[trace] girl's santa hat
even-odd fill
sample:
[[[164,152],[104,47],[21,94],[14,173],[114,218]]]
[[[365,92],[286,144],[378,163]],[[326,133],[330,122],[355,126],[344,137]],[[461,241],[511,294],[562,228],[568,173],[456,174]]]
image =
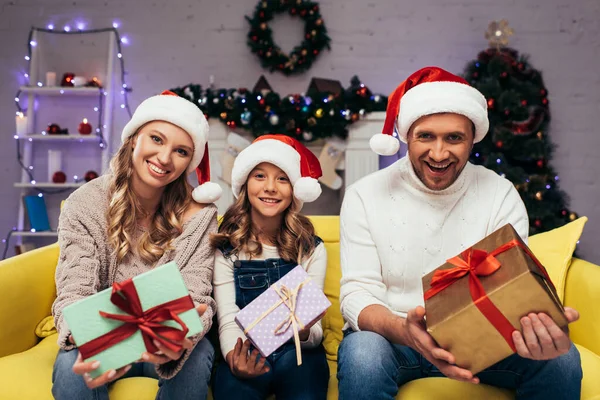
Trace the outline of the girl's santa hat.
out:
[[[138,106],[129,122],[124,127],[121,138],[123,143],[129,137],[133,135],[146,123],[159,120],[171,123],[186,131],[192,139],[194,146],[194,150],[190,164],[186,172],[190,173],[196,169],[199,186],[193,190],[192,195],[195,201],[199,203],[211,203],[219,199],[222,193],[221,187],[217,184],[210,181],[210,170],[208,144],[209,125],[202,111],[193,103],[170,91],[165,91],[160,94],[146,99]]]
[[[303,202],[311,202],[317,199],[321,193],[321,187],[318,180],[322,175],[320,164],[316,156],[296,139],[282,134],[270,134],[261,136],[254,140],[252,144],[241,151],[235,160],[232,170],[232,193],[237,198],[251,171],[260,163],[267,162],[277,166],[286,173],[292,184],[294,197]]]
[[[395,89],[389,97],[386,113],[386,117],[382,133],[374,135],[370,140],[370,146],[373,151],[381,155],[392,155],[398,152],[399,142],[393,135],[395,127],[400,140],[406,143],[408,131],[415,121],[424,116],[441,113],[454,113],[466,116],[472,121],[475,127],[474,143],[481,141],[485,136],[489,128],[486,99],[478,90],[472,87],[462,78],[437,67],[425,67],[411,75]]]

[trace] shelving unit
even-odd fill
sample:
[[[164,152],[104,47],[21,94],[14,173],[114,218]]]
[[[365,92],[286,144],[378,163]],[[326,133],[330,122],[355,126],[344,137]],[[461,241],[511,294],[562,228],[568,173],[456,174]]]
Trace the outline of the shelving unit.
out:
[[[81,178],[61,183],[45,182],[49,178],[44,174],[37,171],[44,171],[43,159],[44,149],[59,149],[63,154],[63,159],[74,157],[82,164],[81,159],[87,156],[95,171],[100,165],[99,175],[107,169],[110,159],[110,149],[115,90],[119,90],[117,83],[116,65],[117,61],[117,34],[112,31],[103,32],[108,47],[106,54],[95,54],[95,64],[84,56],[73,58],[73,52],[79,51],[71,46],[57,45],[59,40],[64,40],[68,35],[45,36],[53,32],[39,32],[34,30],[29,40],[37,45],[30,46],[30,55],[28,76],[32,86],[20,86],[16,98],[21,106],[27,106],[26,134],[12,134],[18,146],[22,170],[19,182],[15,182],[13,186],[20,189],[20,201],[15,228],[8,237],[15,237],[16,244],[21,244],[24,237],[57,238],[57,221],[51,220],[52,231],[36,232],[26,226],[26,212],[23,197],[36,193],[40,196],[51,196],[61,193],[65,195],[86,183],[82,178],[86,170],[81,170]],[[69,134],[50,134],[45,131],[49,118],[38,117],[46,105],[69,117],[69,107],[80,107],[89,106],[99,116],[95,122],[90,119],[94,129],[90,135],[79,134],[70,122]],[[96,71],[102,71],[101,80],[103,87],[61,87],[33,86],[37,82],[45,83],[45,73],[49,70],[60,71],[59,75],[70,67],[80,72],[92,68]],[[46,48],[42,52],[40,44],[42,38],[53,45],[52,49]],[[65,50],[69,52],[71,67],[66,66],[63,58]],[[92,50],[83,46],[83,52]],[[90,144],[94,144],[98,149],[90,148]],[[59,76],[57,84],[61,84]]]

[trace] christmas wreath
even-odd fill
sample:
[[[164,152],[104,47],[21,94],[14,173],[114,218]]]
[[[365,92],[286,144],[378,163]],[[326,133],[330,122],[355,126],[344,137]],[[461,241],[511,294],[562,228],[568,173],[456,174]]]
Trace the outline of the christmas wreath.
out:
[[[297,0],[262,0],[258,4],[252,17],[245,16],[250,25],[247,43],[253,53],[257,54],[261,61],[262,66],[273,71],[277,70],[287,75],[301,73],[309,69],[316,58],[325,48],[330,49],[330,41],[320,12],[318,3],[309,1]],[[304,34],[304,40],[288,54],[282,51],[273,40],[273,34],[268,24],[276,15],[286,11],[293,16],[298,16],[305,21]]]

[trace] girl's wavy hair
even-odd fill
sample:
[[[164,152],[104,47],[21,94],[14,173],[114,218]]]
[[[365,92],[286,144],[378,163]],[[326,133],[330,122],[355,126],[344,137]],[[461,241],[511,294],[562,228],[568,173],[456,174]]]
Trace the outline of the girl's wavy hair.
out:
[[[145,263],[153,264],[168,250],[172,249],[172,241],[183,232],[183,215],[192,200],[190,186],[188,182],[186,173],[182,173],[176,180],[167,185],[162,195],[158,208],[153,216],[149,227],[141,236],[136,244],[132,240],[137,227],[137,219],[147,216],[132,189],[131,182],[133,173],[132,144],[141,128],[136,133],[125,140],[117,153],[110,162],[111,176],[108,194],[110,201],[106,216],[108,224],[108,240],[113,249],[113,255],[117,257],[117,262],[121,261],[131,252],[136,252]]]
[[[258,238],[261,232],[257,232],[253,229],[251,217],[251,205],[248,197],[246,183],[241,187],[239,196],[233,205],[228,208],[223,217],[217,233],[211,236],[211,246],[216,249],[229,245],[233,246],[233,254],[238,255],[242,251],[251,258],[259,256],[262,252],[262,246]],[[299,213],[300,203],[294,198],[291,204],[284,212],[280,229],[271,240],[275,244],[282,259],[300,264],[304,259],[312,254],[315,248],[314,227],[310,220]]]

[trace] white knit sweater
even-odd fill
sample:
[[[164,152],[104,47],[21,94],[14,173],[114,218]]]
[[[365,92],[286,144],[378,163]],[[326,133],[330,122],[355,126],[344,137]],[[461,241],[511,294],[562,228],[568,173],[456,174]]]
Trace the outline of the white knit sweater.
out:
[[[396,314],[405,317],[408,310],[423,304],[422,277],[472,245],[509,222],[526,242],[528,234],[528,218],[524,204],[512,183],[488,169],[468,163],[456,181],[447,189],[440,191],[430,190],[418,179],[408,157],[404,157],[389,167],[369,175],[348,188],[343,201],[340,221],[342,274],[340,300],[342,313],[347,326],[358,332],[358,317],[362,310],[369,305],[379,304],[386,307]]]

